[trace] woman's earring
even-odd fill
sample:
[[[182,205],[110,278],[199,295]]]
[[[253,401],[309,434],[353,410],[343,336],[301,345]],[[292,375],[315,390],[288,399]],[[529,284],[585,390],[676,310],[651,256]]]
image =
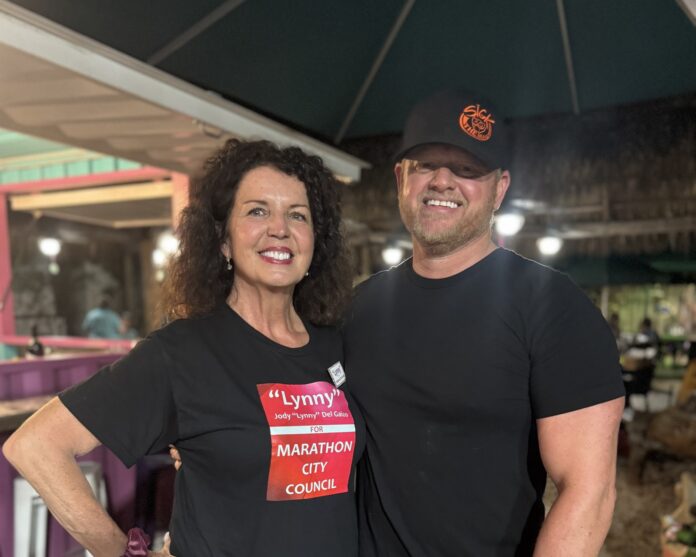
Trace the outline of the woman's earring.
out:
[[[308,271],[305,273],[305,277],[308,277],[309,275],[309,271]]]
[[[233,268],[232,260],[229,256],[227,259],[227,267],[226,267],[228,271],[231,271]]]

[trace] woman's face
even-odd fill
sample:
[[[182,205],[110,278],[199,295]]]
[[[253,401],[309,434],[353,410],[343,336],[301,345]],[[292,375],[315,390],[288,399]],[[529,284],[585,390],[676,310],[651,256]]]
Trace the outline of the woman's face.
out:
[[[228,223],[228,238],[222,249],[225,256],[233,259],[235,283],[242,281],[254,286],[272,289],[292,289],[305,275],[311,263],[314,247],[313,225],[305,186],[302,182],[271,167],[264,166],[253,169],[244,176],[239,185]]]

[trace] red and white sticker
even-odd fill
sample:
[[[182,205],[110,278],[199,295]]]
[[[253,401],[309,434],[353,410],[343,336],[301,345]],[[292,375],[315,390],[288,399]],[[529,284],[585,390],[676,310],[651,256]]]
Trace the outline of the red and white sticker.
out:
[[[355,424],[343,392],[327,382],[316,382],[310,384],[298,385],[278,384],[274,383],[256,385],[270,428],[272,449],[267,492],[267,501],[306,499],[347,492],[355,445]]]

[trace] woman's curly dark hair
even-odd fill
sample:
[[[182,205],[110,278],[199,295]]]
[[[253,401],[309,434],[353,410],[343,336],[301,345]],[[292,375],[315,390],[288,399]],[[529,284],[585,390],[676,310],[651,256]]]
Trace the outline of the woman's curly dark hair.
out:
[[[192,182],[188,207],[183,210],[177,232],[180,242],[179,252],[171,263],[165,283],[162,304],[167,320],[198,316],[206,313],[228,298],[233,280],[233,271],[227,270],[227,262],[220,249],[226,238],[228,220],[239,184],[245,175],[253,169],[266,166],[274,168],[301,181],[305,186],[314,227],[314,251],[309,273],[294,289],[294,306],[299,315],[313,324],[323,325],[336,323],[341,316],[350,298],[352,275],[341,231],[340,185],[318,156],[309,156],[297,147],[280,148],[268,141],[242,141],[231,138],[205,163],[202,176]]]

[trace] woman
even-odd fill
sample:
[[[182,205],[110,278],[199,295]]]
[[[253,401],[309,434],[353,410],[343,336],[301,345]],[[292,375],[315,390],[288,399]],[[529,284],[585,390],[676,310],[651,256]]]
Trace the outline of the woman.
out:
[[[164,296],[171,323],[139,343],[126,357],[48,403],[7,441],[3,452],[35,487],[59,521],[94,555],[124,555],[127,538],[97,504],[73,459],[103,442],[128,466],[140,457],[175,444],[187,464],[176,478],[174,508],[170,526],[171,553],[179,557],[195,556],[309,555],[356,556],[357,538],[354,495],[354,466],[364,447],[364,424],[343,389],[342,350],[339,334],[331,327],[343,310],[350,293],[350,277],[340,232],[339,186],[319,159],[294,148],[279,149],[270,143],[230,141],[207,162],[205,175],[192,186],[190,206],[184,211],[179,232],[182,247],[171,268]],[[141,544],[135,531],[130,538],[132,556]]]

